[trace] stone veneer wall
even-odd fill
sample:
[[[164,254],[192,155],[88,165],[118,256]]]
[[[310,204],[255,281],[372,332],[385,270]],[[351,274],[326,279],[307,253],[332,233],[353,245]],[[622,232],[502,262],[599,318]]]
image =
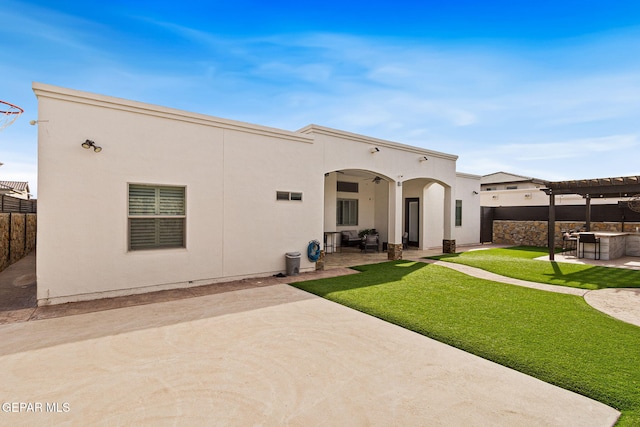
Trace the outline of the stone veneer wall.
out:
[[[37,214],[9,213],[0,213],[0,272],[35,249],[36,242]]]
[[[520,245],[544,247],[548,247],[548,225],[547,221],[524,221],[502,220],[493,220],[493,243],[500,244]],[[562,231],[574,229],[586,225],[582,222],[556,221],[555,226],[555,247],[562,247]],[[606,232],[622,232],[622,224],[618,222],[591,222],[591,231],[595,232],[599,231]],[[624,232],[635,232],[636,227],[640,228],[640,223],[635,222],[631,223],[625,223],[624,228]]]
[[[388,246],[388,260],[401,260],[402,258],[403,246],[402,244],[395,244],[389,243]]]

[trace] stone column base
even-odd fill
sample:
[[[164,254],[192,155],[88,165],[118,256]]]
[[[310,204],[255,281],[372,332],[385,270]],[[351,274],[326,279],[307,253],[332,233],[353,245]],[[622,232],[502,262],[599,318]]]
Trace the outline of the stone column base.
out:
[[[456,240],[454,239],[444,239],[443,242],[443,253],[456,253]]]
[[[388,259],[391,260],[401,260],[402,258],[403,246],[402,244],[395,244],[389,243],[387,247],[388,247]]]
[[[325,252],[326,251],[322,250],[320,251],[320,255],[317,261],[316,262],[316,266],[315,270],[318,271],[325,270]]]

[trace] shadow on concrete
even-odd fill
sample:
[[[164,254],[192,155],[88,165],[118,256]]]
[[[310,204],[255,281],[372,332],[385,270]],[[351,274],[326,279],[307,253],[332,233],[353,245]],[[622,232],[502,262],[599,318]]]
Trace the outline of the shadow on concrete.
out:
[[[8,267],[0,273],[0,323],[7,323],[2,321],[4,317],[24,317],[28,318],[33,312],[37,306],[36,279],[36,252],[33,251],[25,257]]]

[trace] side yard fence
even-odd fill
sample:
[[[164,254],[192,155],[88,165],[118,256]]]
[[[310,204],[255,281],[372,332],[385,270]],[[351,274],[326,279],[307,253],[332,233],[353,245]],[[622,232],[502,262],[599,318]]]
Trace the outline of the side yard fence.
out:
[[[37,200],[35,199],[29,200],[21,199],[6,195],[2,194],[4,195],[0,195],[0,213],[14,213],[12,212],[21,213],[37,213]]]
[[[10,265],[21,259],[35,249],[36,245],[37,215],[36,213],[37,207],[36,200],[28,200],[18,199],[10,196],[2,195],[0,198],[0,271],[2,271]]]
[[[19,260],[35,249],[36,243],[37,214],[5,213],[0,213],[0,271],[2,271],[10,265]]]

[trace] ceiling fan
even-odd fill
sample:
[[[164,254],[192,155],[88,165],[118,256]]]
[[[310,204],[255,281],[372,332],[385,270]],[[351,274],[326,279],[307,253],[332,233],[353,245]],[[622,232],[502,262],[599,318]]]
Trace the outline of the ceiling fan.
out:
[[[379,184],[382,180],[382,178],[378,176],[376,176],[370,181],[376,184]],[[368,181],[370,179],[368,178],[366,179],[362,180],[364,181]]]

